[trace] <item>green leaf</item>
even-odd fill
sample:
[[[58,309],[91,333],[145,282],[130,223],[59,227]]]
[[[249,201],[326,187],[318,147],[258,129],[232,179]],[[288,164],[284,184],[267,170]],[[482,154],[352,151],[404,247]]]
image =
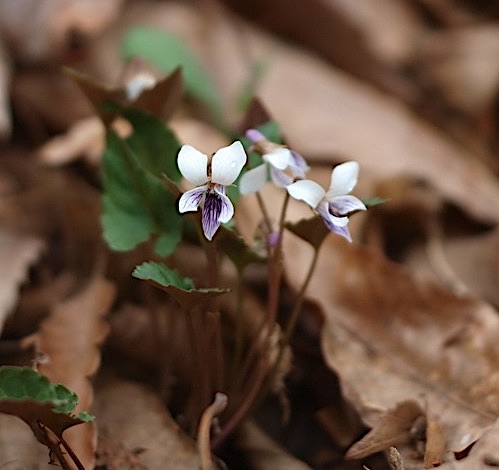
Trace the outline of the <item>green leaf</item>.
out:
[[[189,278],[183,277],[176,271],[161,263],[151,262],[145,262],[135,268],[132,274],[136,278],[148,281],[157,287],[163,290],[173,297],[185,310],[189,310],[196,306],[204,304],[208,302],[213,298],[230,291],[226,289],[214,288],[195,288],[193,281]]]
[[[150,114],[133,108],[123,107],[121,113],[132,125],[134,132],[126,141],[142,166],[157,178],[162,178],[164,174],[173,181],[178,182],[183,178],[177,166],[177,155],[181,146],[175,135],[161,120]]]
[[[293,223],[286,223],[285,226],[288,230],[311,245],[314,249],[318,250],[324,240],[330,232],[323,222],[321,218],[317,216],[303,220]]]
[[[148,158],[136,151],[145,145],[137,143],[141,140],[148,136],[135,130],[134,135],[125,141],[119,137],[111,130],[108,135],[106,148],[103,159],[102,177],[104,192],[102,200],[103,212],[101,219],[105,240],[112,249],[118,251],[127,251],[146,241],[153,235],[159,236],[155,249],[158,255],[167,256],[174,251],[181,238],[182,220],[177,210],[175,200],[161,179],[146,169],[148,164],[140,164],[144,161],[148,163]],[[155,168],[159,172],[159,163]]]
[[[124,39],[122,50],[124,57],[128,59],[138,56],[143,58],[159,69],[166,73],[170,73],[177,67],[181,67],[185,82],[186,90],[190,95],[207,105],[215,117],[219,117],[221,113],[217,92],[210,79],[195,57],[179,38],[172,33],[143,26],[139,26],[129,30]]]
[[[27,367],[3,366],[0,369],[0,412],[17,416],[28,424],[33,429],[35,436],[39,436],[35,427],[40,423],[52,430],[59,437],[69,427],[94,419],[85,411],[75,416],[71,414],[74,410],[78,402],[78,396],[62,385],[52,383],[43,375]]]

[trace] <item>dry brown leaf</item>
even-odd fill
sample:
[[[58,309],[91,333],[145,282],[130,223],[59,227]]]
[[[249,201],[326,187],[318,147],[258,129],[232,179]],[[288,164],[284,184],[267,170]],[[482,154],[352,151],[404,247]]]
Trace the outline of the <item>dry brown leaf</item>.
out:
[[[12,50],[15,57],[24,61],[33,62],[56,58],[60,56],[75,45],[71,42],[80,41],[80,45],[88,36],[95,35],[116,18],[123,0],[112,0],[104,2],[97,0],[46,0],[42,2],[35,0],[21,0],[14,2],[3,0],[0,3],[0,31]],[[20,34],[20,32],[29,32],[29,34]]]
[[[374,426],[367,435],[350,447],[346,454],[346,458],[353,459],[362,459],[374,453],[386,450],[390,447],[406,442],[410,439],[410,432],[415,420],[419,417],[424,415],[424,412],[418,403],[412,400],[400,401],[395,407],[387,411]]]
[[[413,250],[406,263],[414,270],[437,280],[443,284],[451,287],[457,292],[470,292],[499,307],[499,292],[497,288],[499,280],[499,231],[495,229],[478,235],[464,237],[445,239],[438,237],[429,240],[424,253],[422,249]]]
[[[11,75],[12,74],[10,57],[6,49],[4,41],[0,39],[0,139],[5,139],[10,136],[11,128],[11,117],[9,99],[9,94]]]
[[[16,304],[20,285],[25,281],[30,267],[40,256],[45,246],[42,240],[36,237],[13,232],[5,229],[0,229],[0,258],[2,261],[0,271],[0,277],[2,280],[0,287],[0,333],[3,327],[6,318]]]
[[[183,433],[167,411],[158,397],[146,388],[137,384],[119,379],[112,378],[103,382],[97,389],[94,411],[98,418],[99,429],[111,436],[129,450],[140,449],[141,453],[136,456],[148,469],[157,470],[168,468],[183,470],[196,470],[200,468],[200,462],[193,442]]]
[[[431,414],[427,412],[426,421],[427,419],[426,434],[426,445],[424,459],[424,468],[427,469],[433,468],[442,464],[443,462],[446,449],[446,437],[441,423]]]
[[[499,90],[499,26],[493,23],[457,28],[429,35],[422,42],[419,51],[420,69],[438,90],[455,107],[473,116],[477,116],[493,106]]]
[[[459,460],[446,463],[437,468],[441,470],[466,470],[491,469],[499,466],[499,419],[494,424],[471,449],[467,457]]]
[[[93,401],[93,390],[88,378],[96,372],[100,362],[100,354],[98,346],[108,334],[108,326],[102,318],[108,311],[115,297],[114,285],[100,277],[95,277],[82,291],[55,306],[49,317],[43,322],[38,332],[31,338],[37,350],[48,358],[39,367],[39,371],[45,375],[54,383],[60,383],[78,395],[79,401],[74,412],[89,411]],[[74,427],[65,434],[66,439],[86,468],[94,468],[97,437],[95,423],[91,422]]]
[[[448,448],[458,452],[481,436],[499,412],[499,390],[496,363],[499,352],[496,339],[499,332],[499,320],[495,311],[487,305],[472,298],[454,296],[432,282],[418,280],[403,268],[389,262],[380,255],[364,247],[347,243],[336,237],[330,237],[323,246],[316,274],[309,288],[309,296],[322,305],[326,319],[323,332],[323,349],[327,363],[338,372],[343,384],[345,396],[357,407],[366,423],[373,424],[373,418],[405,400],[414,399],[440,420],[448,437]],[[288,261],[290,277],[294,285],[299,285],[297,275],[307,264],[307,254],[296,240],[289,240],[285,250],[294,254]]]
[[[53,470],[54,466],[49,464],[49,450],[37,441],[33,434],[32,430],[22,421],[17,417],[4,414],[0,414],[0,467],[4,470],[19,470],[24,469],[49,470]]]
[[[365,3],[353,2],[346,0],[325,0],[325,2],[338,16],[343,17],[343,21],[349,22],[361,38],[364,45],[372,54],[377,59],[390,65],[399,67],[406,63],[412,55],[423,28],[421,18],[416,12],[412,4],[395,0],[377,0]],[[335,32],[330,32],[333,39]]]
[[[268,436],[254,423],[250,421],[246,421],[240,427],[237,434],[237,447],[244,451],[247,459],[251,467],[260,470],[302,470],[311,469],[308,465],[289,454]]]
[[[105,130],[104,126],[99,118],[95,116],[91,116],[77,121],[65,134],[55,137],[42,146],[38,151],[38,156],[43,163],[52,166],[57,166],[69,163],[83,156],[86,160],[95,165],[99,162],[105,145]]]

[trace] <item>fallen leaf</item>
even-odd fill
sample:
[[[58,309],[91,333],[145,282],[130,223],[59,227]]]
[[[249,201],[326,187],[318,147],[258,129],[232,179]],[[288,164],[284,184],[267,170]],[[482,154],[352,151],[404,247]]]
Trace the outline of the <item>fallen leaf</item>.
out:
[[[256,424],[251,421],[246,421],[240,427],[237,434],[237,447],[245,453],[245,457],[251,466],[251,468],[256,468],[260,470],[302,470],[311,469],[308,465],[289,454],[260,429]]]
[[[94,409],[97,416],[99,429],[104,433],[111,435],[127,449],[142,449],[137,459],[150,469],[172,468],[190,470],[199,468],[200,462],[193,442],[183,433],[167,411],[158,396],[139,384],[115,378],[109,378],[98,387]]]
[[[427,412],[426,421],[427,419],[426,436],[426,445],[424,459],[424,468],[428,469],[436,467],[440,465],[444,462],[444,458],[446,447],[446,437],[442,426],[437,418],[431,414]]]
[[[0,230],[0,256],[2,260],[0,271],[0,277],[3,281],[0,285],[0,331],[2,330],[5,321],[8,315],[13,309],[17,302],[19,286],[25,281],[30,267],[40,256],[43,251],[45,245],[41,239],[36,237],[13,232],[4,228]]]
[[[488,305],[470,297],[458,297],[429,281],[419,280],[404,269],[389,262],[380,255],[364,247],[347,243],[336,237],[330,237],[324,244],[315,276],[307,294],[323,307],[325,318],[322,341],[326,362],[340,375],[345,395],[357,408],[366,423],[372,425],[374,418],[402,401],[414,400],[440,419],[448,439],[448,449],[460,451],[480,437],[491,424],[499,410],[499,391],[495,362],[499,354],[496,338],[499,328],[499,320],[496,313]],[[288,271],[293,285],[299,285],[295,273],[308,264],[306,251],[299,247],[296,240],[290,240],[285,250],[294,254],[288,261]]]
[[[425,414],[417,402],[410,400],[399,402],[395,407],[387,411],[374,426],[367,435],[350,447],[346,454],[346,458],[351,459],[361,459],[374,453],[386,450],[390,447],[406,442],[410,439],[410,432],[414,422],[417,418]]]

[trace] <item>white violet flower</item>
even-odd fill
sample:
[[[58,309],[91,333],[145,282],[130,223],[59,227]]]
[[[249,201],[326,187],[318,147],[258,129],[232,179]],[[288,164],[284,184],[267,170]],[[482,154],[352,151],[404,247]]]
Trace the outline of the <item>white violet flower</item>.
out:
[[[229,146],[219,149],[211,158],[189,145],[183,145],[179,152],[177,161],[180,171],[187,181],[195,185],[195,188],[184,193],[180,198],[178,207],[180,213],[196,211],[202,207],[202,228],[207,239],[212,240],[221,223],[226,223],[233,217],[234,209],[231,201],[226,195],[226,187],[234,183],[246,162],[246,154],[241,143],[237,141]]]
[[[330,185],[327,192],[318,184],[311,180],[301,180],[287,186],[287,191],[293,198],[304,201],[316,211],[321,217],[328,228],[333,232],[346,238],[347,240],[352,241],[350,233],[347,225],[349,221],[348,215],[352,212],[367,209],[363,202],[355,196],[349,194],[356,185],[359,171],[359,164],[355,161],[349,161],[335,167],[332,172]]]
[[[239,185],[240,194],[246,194],[258,191],[263,187],[268,180],[268,173],[275,184],[280,187],[285,187],[293,182],[295,178],[303,178],[308,169],[308,165],[302,156],[282,145],[276,144],[267,140],[264,135],[255,129],[251,129],[246,132],[246,136],[253,142],[253,148],[262,155],[264,163],[246,172],[241,178]],[[285,173],[287,169],[290,174]]]

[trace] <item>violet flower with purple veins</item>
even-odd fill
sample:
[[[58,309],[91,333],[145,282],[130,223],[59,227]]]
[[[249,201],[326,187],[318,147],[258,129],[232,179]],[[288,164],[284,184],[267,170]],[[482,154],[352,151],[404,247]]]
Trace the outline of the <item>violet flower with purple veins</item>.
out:
[[[304,201],[316,211],[321,217],[328,228],[333,232],[352,242],[351,236],[347,226],[349,221],[348,214],[357,211],[367,209],[363,202],[355,196],[349,194],[356,185],[359,171],[359,166],[357,162],[353,161],[349,161],[335,167],[332,172],[330,185],[327,192],[318,184],[311,180],[301,180],[287,186],[287,191],[293,198]]]
[[[240,194],[247,194],[260,190],[268,180],[268,173],[271,179],[278,187],[285,187],[290,184],[297,178],[303,178],[309,167],[303,157],[296,152],[291,150],[284,146],[268,141],[263,134],[254,129],[246,130],[246,135],[253,143],[253,148],[262,155],[264,163],[246,172],[241,178],[239,185]],[[290,174],[286,173],[287,170]]]
[[[178,166],[185,179],[197,187],[184,193],[180,198],[178,207],[180,213],[196,211],[202,207],[202,228],[207,239],[211,241],[221,223],[228,223],[233,216],[234,208],[231,201],[226,195],[226,186],[233,184],[246,162],[246,154],[241,143],[237,141],[229,146],[219,149],[211,158],[189,145],[183,145],[179,152],[177,160]]]

